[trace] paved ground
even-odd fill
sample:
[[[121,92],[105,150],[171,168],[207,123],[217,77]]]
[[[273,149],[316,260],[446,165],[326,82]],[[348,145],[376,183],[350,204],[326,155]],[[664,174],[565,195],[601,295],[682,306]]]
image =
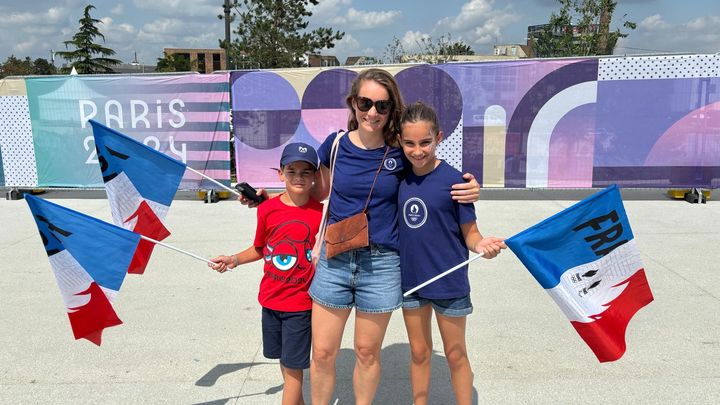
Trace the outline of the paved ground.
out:
[[[262,357],[257,289],[261,273],[259,265],[248,265],[233,273],[217,274],[195,259],[158,247],[144,276],[128,275],[114,307],[125,324],[106,330],[101,348],[83,340],[74,341],[54,277],[25,201],[0,200],[0,387],[0,404],[60,403],[276,404],[280,402],[280,377],[277,363]],[[469,319],[468,338],[479,404],[521,403],[546,404],[595,403],[646,404],[717,404],[720,400],[720,203],[694,204],[666,199],[661,191],[647,190],[625,194],[625,204],[656,300],[636,314],[627,331],[628,352],[620,361],[600,365],[556,306],[510,251],[491,261],[479,260],[471,265],[472,298],[477,310]],[[255,223],[254,212],[230,200],[214,204],[181,197],[172,204],[168,220],[172,235],[165,241],[203,256],[235,252],[251,243]],[[589,192],[506,191],[487,191],[476,205],[482,233],[507,237],[567,207]],[[409,404],[411,400],[407,369],[408,347],[400,313],[393,315],[383,350],[384,375],[376,400],[376,404]],[[54,192],[39,196],[110,222],[107,202],[79,194]],[[338,365],[337,404],[352,404],[352,341],[346,335]],[[453,404],[448,374],[440,346],[436,346],[431,404]],[[98,192],[81,194],[96,198]]]

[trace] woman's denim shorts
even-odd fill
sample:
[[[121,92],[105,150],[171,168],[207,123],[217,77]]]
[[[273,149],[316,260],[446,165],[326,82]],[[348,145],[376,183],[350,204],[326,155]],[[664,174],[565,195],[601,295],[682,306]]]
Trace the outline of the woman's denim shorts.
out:
[[[469,315],[473,312],[473,306],[469,295],[460,298],[444,299],[433,299],[423,298],[417,295],[417,293],[412,294],[403,298],[402,309],[417,309],[431,303],[436,313],[448,317],[461,317]]]
[[[348,309],[356,306],[356,311],[371,313],[387,313],[399,308],[402,304],[400,261],[398,251],[378,245],[372,244],[368,247],[352,250],[335,256],[327,261],[324,244],[321,253],[309,293],[314,302],[330,308],[341,309]]]

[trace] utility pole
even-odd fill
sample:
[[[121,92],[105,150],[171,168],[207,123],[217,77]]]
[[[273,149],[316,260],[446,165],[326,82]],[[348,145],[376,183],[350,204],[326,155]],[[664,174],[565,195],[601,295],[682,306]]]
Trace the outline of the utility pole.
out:
[[[226,69],[230,69],[230,47],[231,43],[230,32],[230,11],[231,7],[230,4],[230,0],[224,0],[224,11],[225,33],[225,44],[226,56],[225,54],[226,62]]]

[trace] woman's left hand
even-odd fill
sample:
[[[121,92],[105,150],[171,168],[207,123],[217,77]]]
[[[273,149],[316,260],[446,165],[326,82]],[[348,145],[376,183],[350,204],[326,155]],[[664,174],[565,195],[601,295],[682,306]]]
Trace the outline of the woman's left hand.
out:
[[[480,186],[472,173],[466,173],[462,176],[467,182],[452,185],[451,195],[454,200],[460,203],[473,203],[479,199],[480,193]]]

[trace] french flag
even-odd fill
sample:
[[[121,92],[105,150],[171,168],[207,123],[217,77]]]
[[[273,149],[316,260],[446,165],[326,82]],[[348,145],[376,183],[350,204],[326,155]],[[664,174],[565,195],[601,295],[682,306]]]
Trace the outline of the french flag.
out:
[[[107,127],[91,119],[92,128],[98,157],[114,222],[117,225],[158,241],[165,239],[170,233],[163,223],[186,169],[186,165],[113,129]],[[155,244],[142,239],[128,270],[129,273],[143,274]]]
[[[622,357],[626,350],[625,331],[630,320],[638,310],[654,300],[647,280],[644,268],[617,186],[613,185],[506,240],[507,244],[566,315],[575,329],[589,346],[600,362],[614,361]]]
[[[61,293],[68,315],[75,339],[84,338],[100,346],[103,328],[115,326],[122,323],[115,312],[111,303],[117,295],[140,241],[140,235],[39,198],[26,194],[25,198],[38,228]]]

